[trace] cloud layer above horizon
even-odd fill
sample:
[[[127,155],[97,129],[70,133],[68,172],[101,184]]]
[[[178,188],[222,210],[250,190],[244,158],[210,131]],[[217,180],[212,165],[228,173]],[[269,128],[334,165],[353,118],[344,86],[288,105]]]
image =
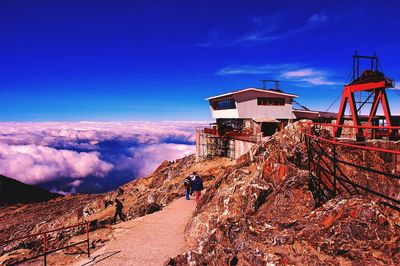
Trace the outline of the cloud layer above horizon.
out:
[[[150,174],[163,160],[173,160],[195,152],[195,128],[205,126],[207,122],[170,121],[160,122],[132,121],[130,122],[50,122],[0,123],[0,174],[16,179],[27,184],[38,185],[56,192],[65,193],[88,192],[100,192],[110,190],[132,179]]]

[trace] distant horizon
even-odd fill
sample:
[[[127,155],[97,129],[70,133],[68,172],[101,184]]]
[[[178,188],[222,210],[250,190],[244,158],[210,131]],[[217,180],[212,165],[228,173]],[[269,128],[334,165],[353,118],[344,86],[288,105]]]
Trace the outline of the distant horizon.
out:
[[[400,54],[398,50],[400,23],[400,2],[393,1],[377,6],[374,1],[321,2],[316,0],[303,2],[301,10],[292,1],[268,2],[258,0],[250,2],[236,1],[163,1],[143,2],[118,0],[114,1],[41,0],[33,1],[19,1],[5,0],[0,2],[0,31],[2,35],[0,46],[0,58],[3,67],[0,77],[0,96],[2,103],[0,110],[0,121],[9,121],[148,120],[211,120],[206,97],[246,87],[261,87],[261,79],[280,79],[282,90],[300,95],[298,101],[312,110],[325,111],[342,91],[352,67],[352,56],[356,50],[362,55],[371,55],[376,51],[382,70],[387,76],[400,81]],[[400,114],[400,94],[389,92],[393,114]],[[378,31],[380,38],[370,38]],[[337,102],[330,110],[337,111]]]
[[[28,184],[35,185],[57,193],[95,193],[109,191],[136,178],[146,176],[156,169],[163,160],[173,160],[195,152],[195,128],[207,126],[206,122],[192,121],[183,121],[145,122],[141,121],[119,122],[104,122],[75,122],[0,122],[0,173],[6,176]]]

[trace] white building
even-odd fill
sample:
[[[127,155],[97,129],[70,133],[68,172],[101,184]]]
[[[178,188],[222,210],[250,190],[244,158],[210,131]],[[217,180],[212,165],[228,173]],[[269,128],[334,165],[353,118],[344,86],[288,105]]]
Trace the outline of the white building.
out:
[[[250,118],[255,120],[264,119],[262,120],[270,119],[285,120],[296,119],[296,116],[293,112],[292,103],[294,98],[299,97],[294,94],[285,93],[280,91],[254,88],[247,88],[244,89],[219,95],[207,98],[210,104],[210,110],[214,119],[246,119]]]
[[[294,98],[298,95],[286,93],[276,89],[245,88],[244,89],[206,98],[209,102],[212,116],[217,122],[210,125],[211,127],[196,131],[196,157],[197,161],[214,156],[222,156],[236,159],[251,149],[252,146],[259,142],[264,138],[272,135],[286,125],[291,121],[305,118],[308,119],[314,119],[318,118],[319,113],[314,111],[293,109]]]

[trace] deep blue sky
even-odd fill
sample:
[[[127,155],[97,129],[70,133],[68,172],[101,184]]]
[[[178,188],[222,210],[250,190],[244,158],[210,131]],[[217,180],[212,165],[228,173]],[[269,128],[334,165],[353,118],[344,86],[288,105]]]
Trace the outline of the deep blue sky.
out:
[[[262,78],[281,78],[283,90],[301,95],[299,101],[311,108],[325,110],[340,93],[351,69],[351,56],[356,49],[363,54],[370,54],[376,51],[384,71],[389,76],[400,80],[400,3],[396,1],[173,1],[97,1],[82,0],[78,1],[0,0],[0,96],[1,100],[0,121],[99,120],[170,120],[211,119],[205,97],[240,88],[259,85]],[[397,105],[400,101],[400,95],[391,93],[391,102]],[[400,113],[398,105],[392,108],[394,113]]]

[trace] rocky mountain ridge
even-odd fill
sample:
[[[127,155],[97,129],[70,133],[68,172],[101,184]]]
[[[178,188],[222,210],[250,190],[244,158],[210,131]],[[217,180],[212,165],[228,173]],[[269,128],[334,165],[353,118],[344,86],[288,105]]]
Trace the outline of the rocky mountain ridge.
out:
[[[9,204],[28,203],[48,201],[57,197],[61,196],[60,194],[52,193],[38,187],[25,184],[14,179],[1,175],[0,176],[0,206],[3,206]]]
[[[316,195],[314,182],[306,169],[307,161],[302,159],[307,152],[296,124],[287,127],[265,143],[254,147],[252,151],[238,159],[237,163],[218,178],[209,186],[186,230],[188,235],[196,239],[197,245],[186,253],[171,260],[169,264],[180,265],[400,265],[400,217],[398,211],[388,207],[382,199],[366,192],[352,193],[342,188],[337,196],[323,200]],[[399,197],[400,181],[395,179],[389,183],[378,175],[367,175],[360,171],[354,171],[349,168],[342,168],[353,182],[363,183],[370,188],[394,197]],[[340,156],[344,157],[356,164],[382,169],[386,167],[381,158],[375,157],[371,154],[343,151]]]

